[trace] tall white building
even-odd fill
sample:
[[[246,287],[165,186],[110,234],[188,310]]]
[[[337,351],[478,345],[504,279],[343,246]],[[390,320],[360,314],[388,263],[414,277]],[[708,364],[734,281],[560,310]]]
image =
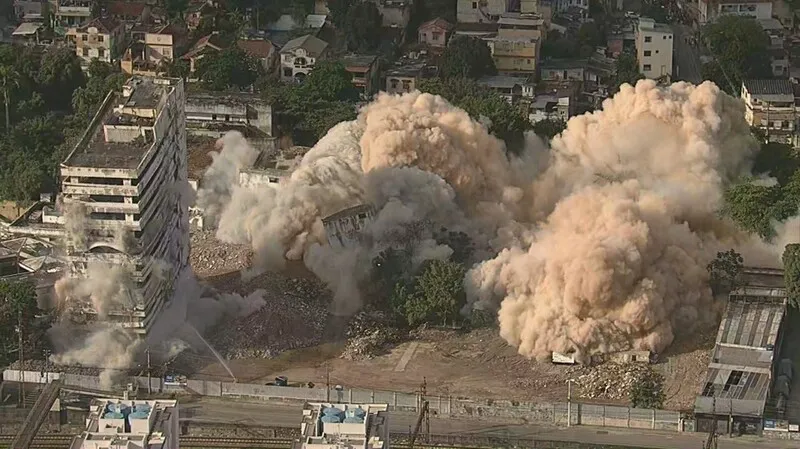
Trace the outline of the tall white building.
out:
[[[110,399],[97,399],[92,404],[87,422],[86,431],[74,438],[68,449],[176,449],[180,448],[179,408],[176,400],[163,400],[137,401]]]
[[[54,208],[49,206],[29,211],[9,227],[12,232],[63,241],[62,251],[74,276],[82,276],[95,262],[107,267],[123,267],[130,275],[125,277],[113,301],[107,301],[104,310],[98,310],[88,298],[70,298],[72,303],[79,304],[89,320],[96,315],[131,329],[139,335],[145,335],[172,295],[178,274],[188,264],[189,230],[187,205],[181,200],[184,186],[188,187],[184,82],[177,79],[161,79],[135,76],[128,81],[121,92],[110,92],[81,139],[60,167],[60,191]]]
[[[635,37],[636,48],[639,70],[646,78],[653,79],[666,78],[667,81],[671,79],[673,67],[673,31],[669,25],[657,23],[651,18],[641,17],[638,22]]]
[[[746,16],[761,20],[772,18],[773,10],[773,0],[698,0],[697,4],[698,16],[698,22],[701,24],[714,21],[718,16],[728,14]]]

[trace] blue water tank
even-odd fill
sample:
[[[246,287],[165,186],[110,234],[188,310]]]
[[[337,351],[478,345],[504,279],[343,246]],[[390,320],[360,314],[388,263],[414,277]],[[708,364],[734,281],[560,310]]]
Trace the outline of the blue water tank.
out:
[[[321,421],[324,423],[341,423],[342,421],[340,417],[339,416],[331,415],[326,415],[322,416]]]
[[[128,410],[129,412],[129,408],[127,405],[120,403],[108,403],[106,410],[109,412],[113,412],[123,414],[127,414]]]
[[[118,412],[112,411],[108,411],[104,416],[105,419],[123,419],[124,415]]]
[[[366,417],[366,413],[367,414],[365,410],[359,407],[355,409],[354,410],[354,416],[357,417],[362,418],[362,419]]]
[[[152,409],[150,405],[146,403],[142,403],[144,404],[135,404],[133,408],[134,412],[142,412],[146,414],[149,414],[151,410]]]
[[[141,411],[136,411],[132,413],[129,416],[130,419],[147,419],[150,413]]]
[[[345,415],[343,411],[335,407],[329,407],[323,410],[323,415],[332,416],[340,416]]]
[[[346,423],[351,423],[360,424],[364,423],[364,419],[363,417],[359,417],[353,416],[354,417],[349,417],[345,418],[343,422]]]

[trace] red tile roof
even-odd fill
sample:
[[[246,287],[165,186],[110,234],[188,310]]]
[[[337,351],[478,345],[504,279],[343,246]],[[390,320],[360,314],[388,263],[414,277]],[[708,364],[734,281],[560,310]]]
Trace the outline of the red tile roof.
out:
[[[102,18],[96,18],[92,20],[76,30],[83,33],[87,32],[88,28],[93,27],[97,28],[99,32],[105,34],[109,34],[120,26],[120,22],[115,19],[107,17]]]
[[[125,1],[116,1],[108,4],[107,9],[108,13],[114,16],[140,17],[148,6],[144,3]]]
[[[252,56],[259,59],[267,59],[275,49],[275,48],[271,41],[267,40],[238,40],[236,44],[240,48]]]
[[[454,26],[445,20],[441,18],[436,18],[426,22],[420,25],[418,29],[424,29],[428,28],[433,27],[439,28],[448,31],[453,30]]]

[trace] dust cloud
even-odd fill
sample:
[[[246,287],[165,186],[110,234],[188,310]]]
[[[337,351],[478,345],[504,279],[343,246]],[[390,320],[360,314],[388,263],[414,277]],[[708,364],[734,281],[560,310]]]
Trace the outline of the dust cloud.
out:
[[[441,227],[468,233],[477,249],[465,280],[469,301],[464,313],[473,309],[496,310],[502,337],[529,358],[546,358],[551,351],[574,352],[580,357],[626,349],[661,351],[673,341],[676,332],[690,333],[715,321],[706,267],[718,251],[734,246],[745,251],[746,260],[779,261],[780,249],[741,234],[718,217],[724,185],[747,172],[757,146],[745,121],[743,105],[708,82],[698,86],[678,82],[664,89],[645,79],[604,102],[602,111],[571,118],[565,131],[546,148],[532,135],[521,157],[507,157],[503,142],[488,133],[486,127],[440,97],[418,93],[393,96],[384,94],[362,109],[356,121],[338,124],[305,156],[297,169],[277,186],[241,187],[233,183],[216,191],[232,192],[217,220],[220,240],[253,245],[253,271],[279,269],[286,259],[300,259],[335,291],[334,313],[350,314],[360,307],[360,291],[375,255],[398,242],[412,244],[416,260],[447,257],[453,249],[436,243],[432,231]],[[366,202],[376,211],[356,245],[342,248],[329,243],[321,219],[340,211]],[[243,139],[227,138],[210,174],[223,172],[224,161],[249,152]]]

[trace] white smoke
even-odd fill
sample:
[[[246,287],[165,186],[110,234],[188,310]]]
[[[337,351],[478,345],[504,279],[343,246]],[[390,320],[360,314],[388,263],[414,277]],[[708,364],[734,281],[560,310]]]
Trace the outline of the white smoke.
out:
[[[285,259],[304,258],[305,264],[336,291],[334,312],[353,313],[360,305],[358,286],[369,269],[372,258],[395,239],[408,239],[408,229],[421,221],[467,233],[476,245],[476,261],[465,280],[469,298],[467,309],[497,310],[502,336],[525,356],[543,358],[553,351],[577,351],[579,356],[626,349],[662,350],[672,342],[676,331],[690,332],[715,320],[706,267],[718,251],[734,245],[746,251],[747,260],[779,262],[780,248],[752,240],[718,218],[724,185],[746,172],[757,146],[744,119],[743,105],[710,83],[695,86],[681,82],[664,89],[647,80],[625,87],[598,112],[570,119],[566,130],[553,140],[549,156],[544,156],[541,140],[528,138],[529,148],[519,157],[507,158],[503,142],[488,134],[486,127],[439,97],[417,93],[398,96],[382,95],[360,112],[357,121],[337,124],[303,159],[296,171],[277,188],[226,187],[234,193],[219,217],[218,237],[226,241],[251,244],[255,254],[253,270],[280,269]],[[377,211],[360,244],[342,250],[328,244],[321,218],[363,202]],[[429,228],[424,228],[412,238],[416,260],[448,257],[452,249],[435,244]],[[224,146],[221,155],[247,153],[240,148]]]

